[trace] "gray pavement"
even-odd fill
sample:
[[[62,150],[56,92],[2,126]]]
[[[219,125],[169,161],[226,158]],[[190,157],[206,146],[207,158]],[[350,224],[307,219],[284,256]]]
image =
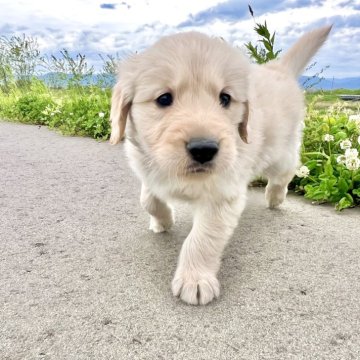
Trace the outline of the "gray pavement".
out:
[[[0,122],[0,359],[219,359],[360,359],[360,209],[353,209],[338,213],[330,206],[317,206],[291,193],[281,210],[266,210],[262,189],[250,190],[248,206],[225,253],[219,276],[222,291],[219,299],[204,307],[188,306],[172,296],[170,286],[181,244],[191,227],[191,216],[185,205],[178,209],[176,226],[169,233],[157,235],[148,232],[148,219],[138,203],[140,185],[127,166],[122,145],[115,147],[86,138],[63,137],[45,128]]]

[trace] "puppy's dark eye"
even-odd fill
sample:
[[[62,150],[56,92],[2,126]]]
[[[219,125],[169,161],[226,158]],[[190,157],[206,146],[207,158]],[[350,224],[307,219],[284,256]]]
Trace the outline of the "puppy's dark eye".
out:
[[[156,99],[156,103],[161,107],[166,107],[171,106],[173,102],[173,98],[171,93],[165,93],[161,95]]]
[[[222,92],[219,96],[220,104],[225,108],[229,107],[229,106],[231,102],[231,96],[229,94]]]

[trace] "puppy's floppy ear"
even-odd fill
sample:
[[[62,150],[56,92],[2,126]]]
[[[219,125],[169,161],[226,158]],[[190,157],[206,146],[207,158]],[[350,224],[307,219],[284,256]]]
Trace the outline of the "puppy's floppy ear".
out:
[[[245,109],[242,118],[242,120],[238,127],[239,134],[241,139],[247,144],[248,144],[248,134],[247,129],[249,113],[249,105],[248,101],[245,101],[244,103]]]
[[[111,125],[111,129],[110,144],[114,145],[120,142],[124,137],[127,117],[129,111],[131,107],[131,100],[126,97],[119,81],[114,87],[112,96],[110,117]]]

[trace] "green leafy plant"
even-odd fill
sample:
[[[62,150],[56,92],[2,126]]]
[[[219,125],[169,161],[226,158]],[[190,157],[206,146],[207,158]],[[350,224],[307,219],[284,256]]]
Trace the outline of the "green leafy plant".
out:
[[[14,111],[13,116],[15,116],[22,121],[27,123],[43,125],[47,125],[47,121],[43,116],[43,112],[45,109],[53,104],[53,101],[49,95],[32,93],[26,93],[21,95],[17,101],[14,106]]]
[[[249,11],[255,22],[254,31],[260,36],[259,45],[254,45],[250,42],[246,43],[245,46],[247,48],[249,56],[253,59],[259,64],[265,63],[278,57],[281,50],[274,51],[275,37],[275,32],[271,35],[265,20],[264,24],[256,23],[254,16],[254,13],[250,5],[248,5]]]
[[[29,90],[17,89],[7,94],[0,92],[0,117],[4,119],[21,121],[26,123],[49,126],[50,128],[57,129],[64,134],[71,135],[89,136],[98,139],[107,139],[110,134],[109,112],[110,108],[111,89],[103,89],[96,86],[80,87],[68,89],[49,90],[42,82],[37,80],[32,83]]]
[[[16,118],[15,109],[15,105],[18,100],[19,94],[19,93],[16,88],[12,88],[14,89],[0,89],[0,119],[13,120],[19,120]]]
[[[326,112],[322,112],[312,109],[311,105],[305,123],[304,136],[301,156],[303,165],[298,169],[297,176],[294,178],[293,183],[297,192],[304,193],[306,198],[319,202],[327,202],[334,203],[337,210],[342,210],[346,208],[352,207],[360,204],[360,115],[350,115],[339,106],[331,108]]]
[[[36,70],[41,61],[41,57],[39,47],[36,38],[24,34],[21,36],[13,36],[9,38],[4,36],[0,37],[0,85],[7,93],[9,90],[9,86],[16,82],[17,87],[25,87],[29,85],[36,74]]]
[[[89,136],[98,139],[107,139],[110,134],[109,112],[110,106],[110,91],[104,91],[96,87],[88,88],[87,94],[79,94],[72,91],[73,95],[65,100],[60,113],[55,115],[49,125],[53,127],[57,127],[63,132],[67,134]],[[62,121],[59,123],[59,118]]]
[[[53,94],[52,99],[42,112],[41,117],[47,125],[51,128],[57,129],[64,134],[71,135],[89,136],[98,139],[107,139],[110,134],[109,114],[110,102],[110,91],[104,91],[97,87],[84,88],[81,92],[76,88],[56,91],[56,98]]]

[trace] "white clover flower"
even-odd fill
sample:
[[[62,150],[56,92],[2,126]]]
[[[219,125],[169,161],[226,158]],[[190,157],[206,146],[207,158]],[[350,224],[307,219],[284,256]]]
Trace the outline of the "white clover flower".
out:
[[[352,149],[346,149],[345,154],[346,159],[355,158],[359,157],[358,156],[358,150],[354,148],[350,148]]]
[[[98,114],[100,118],[104,118],[105,114],[106,113],[100,112],[98,113],[100,114]]]
[[[341,155],[339,156],[338,156],[336,160],[338,164],[343,164],[343,166],[346,162],[346,158],[345,155]]]
[[[355,114],[357,115],[352,114],[354,115],[350,115],[348,118],[349,121],[356,121],[354,122],[360,121],[360,114]]]
[[[346,166],[348,170],[356,171],[357,170],[360,168],[360,159],[356,157],[352,158],[347,158],[346,161]]]
[[[344,150],[347,149],[351,148],[352,144],[350,140],[348,139],[346,139],[340,142],[340,148]]]
[[[325,142],[329,142],[334,141],[334,136],[329,134],[325,134],[324,136],[324,140]]]
[[[356,114],[358,115],[350,115],[348,118],[348,120],[355,123],[358,129],[360,129],[360,114]]]
[[[308,177],[310,173],[310,171],[308,167],[303,165],[304,166],[302,166],[298,169],[297,169],[295,174],[299,177],[304,178]]]

